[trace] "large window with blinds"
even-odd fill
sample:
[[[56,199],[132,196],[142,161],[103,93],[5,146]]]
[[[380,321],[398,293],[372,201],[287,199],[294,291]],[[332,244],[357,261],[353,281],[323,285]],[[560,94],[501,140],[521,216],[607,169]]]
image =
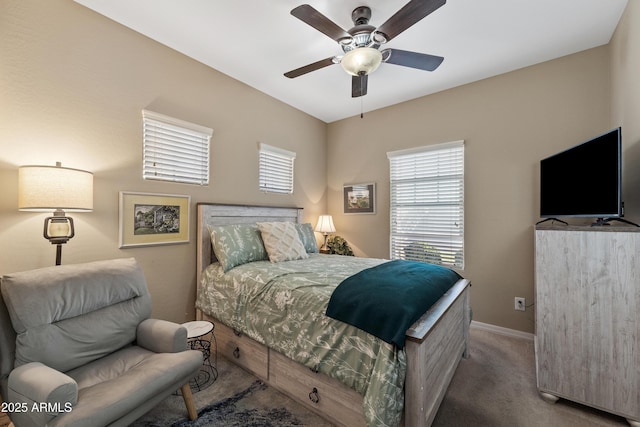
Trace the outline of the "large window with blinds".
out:
[[[404,259],[426,262],[464,269],[464,140],[387,153],[390,164],[390,255],[392,259]]]
[[[143,179],[158,180],[201,185],[209,185],[209,165],[210,139],[213,133],[212,129],[143,109]]]
[[[297,153],[261,143],[259,145],[259,187],[261,191],[274,193],[289,194],[293,193],[294,185],[294,161]]]

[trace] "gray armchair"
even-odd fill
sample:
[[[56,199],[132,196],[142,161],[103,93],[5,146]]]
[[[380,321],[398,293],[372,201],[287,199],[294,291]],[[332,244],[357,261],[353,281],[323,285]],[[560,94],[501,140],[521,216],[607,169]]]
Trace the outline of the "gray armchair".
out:
[[[26,272],[5,275],[0,282],[0,394],[14,411],[8,415],[17,427],[44,426],[126,426],[141,416],[177,389],[181,388],[189,417],[194,420],[197,416],[188,382],[198,371],[203,361],[201,352],[187,349],[186,328],[173,323],[150,318],[151,302],[144,276],[135,259],[131,258],[45,268]]]

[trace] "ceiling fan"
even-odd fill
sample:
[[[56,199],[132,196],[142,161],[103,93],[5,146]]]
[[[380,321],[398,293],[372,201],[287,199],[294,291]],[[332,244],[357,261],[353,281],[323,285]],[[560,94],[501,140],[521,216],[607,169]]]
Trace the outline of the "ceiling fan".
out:
[[[330,57],[293,70],[283,74],[289,78],[294,78],[331,65],[340,63],[345,71],[352,75],[352,98],[366,95],[367,91],[368,75],[377,69],[382,62],[429,71],[435,70],[443,61],[443,57],[396,49],[387,48],[381,50],[380,47],[445,4],[447,0],[411,0],[384,23],[377,28],[368,24],[371,17],[371,9],[366,6],[357,7],[352,13],[354,27],[346,31],[307,3],[292,9],[291,14],[334,40],[340,45],[344,54]]]

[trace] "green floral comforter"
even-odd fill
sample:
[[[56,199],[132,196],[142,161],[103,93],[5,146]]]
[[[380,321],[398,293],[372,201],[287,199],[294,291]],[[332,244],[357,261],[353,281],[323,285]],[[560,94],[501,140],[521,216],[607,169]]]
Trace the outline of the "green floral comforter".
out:
[[[259,261],[237,266],[225,273],[217,262],[205,269],[195,305],[201,310],[237,330],[302,364],[331,376],[352,388],[363,396],[364,416],[369,426],[399,426],[404,404],[403,388],[406,370],[406,355],[403,351],[359,329],[326,316],[325,311],[332,292],[342,280],[362,270],[384,262],[385,260],[327,255],[311,254],[309,259],[276,263]]]

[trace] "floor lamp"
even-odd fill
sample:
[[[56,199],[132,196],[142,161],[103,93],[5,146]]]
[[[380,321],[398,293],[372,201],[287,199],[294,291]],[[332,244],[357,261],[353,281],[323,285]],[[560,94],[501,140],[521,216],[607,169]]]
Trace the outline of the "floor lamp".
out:
[[[53,210],[53,216],[45,218],[43,236],[56,246],[56,266],[61,264],[62,243],[64,244],[75,235],[73,219],[65,215],[65,211],[84,212],[89,212],[93,210],[93,176],[91,172],[63,167],[59,162],[54,166],[35,166],[31,165],[19,167],[18,182],[18,206],[20,211],[33,211],[40,212]]]

